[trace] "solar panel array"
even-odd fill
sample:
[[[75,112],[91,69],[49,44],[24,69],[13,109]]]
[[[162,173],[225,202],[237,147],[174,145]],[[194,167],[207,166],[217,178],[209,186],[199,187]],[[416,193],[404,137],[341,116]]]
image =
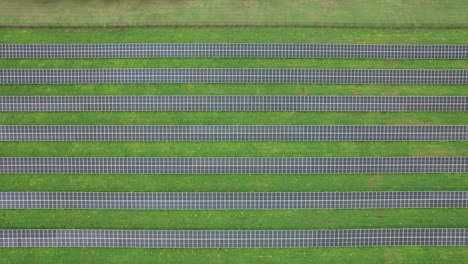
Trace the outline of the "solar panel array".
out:
[[[429,112],[462,111],[468,111],[468,97],[464,96],[380,96],[0,96],[0,111],[425,111]]]
[[[468,45],[381,45],[359,44],[319,44],[273,43],[161,43],[146,44],[144,43],[136,44],[117,43],[119,44],[0,44],[0,58],[350,58],[381,59],[468,59]]]
[[[365,246],[468,246],[468,228],[451,229],[367,229],[345,230],[157,230],[58,230],[26,229],[0,230],[0,247],[119,247],[152,248],[271,248]],[[468,191],[409,191],[405,192],[220,192],[207,193],[167,192],[153,193],[129,192],[0,192],[0,209],[116,209],[153,210],[297,209],[419,208],[468,208]],[[235,157],[219,158],[77,157],[0,157],[0,174],[328,174],[421,173],[468,173],[468,157],[297,157],[251,158]],[[0,126],[0,141],[314,141],[391,141],[468,140],[468,126],[251,126]],[[468,97],[334,96],[0,96],[0,111],[360,111],[468,111]],[[468,70],[322,69],[216,69],[0,69],[0,84],[71,84],[116,83],[287,83],[310,84],[468,84]],[[48,44],[0,44],[0,58],[269,58],[349,58],[378,59],[468,59],[468,45],[354,45],[332,44]]]
[[[130,157],[108,158],[99,157],[93,158],[64,157],[0,157],[0,173],[15,174],[27,173],[32,174],[66,174],[70,173],[93,174],[334,174],[339,173],[343,174],[366,173],[459,173],[468,172],[468,157],[352,157],[340,158],[336,157],[258,158],[141,158]]]
[[[41,126],[23,126],[12,125],[8,126],[0,126],[0,141],[434,141],[438,140],[451,141],[461,141],[468,140],[468,126],[332,126],[291,126],[287,125],[275,126],[243,125],[199,125],[187,126],[183,125],[173,126],[160,126],[140,125],[120,126],[116,125],[104,126],[77,125],[71,126],[63,125]]]
[[[314,84],[468,84],[468,70],[447,70],[423,70],[341,69],[321,69],[257,68],[253,69],[245,68],[150,68],[146,69],[0,69],[0,84],[77,84],[110,83],[291,83]]]
[[[135,248],[296,248],[319,247],[348,247],[371,246],[468,246],[468,229],[462,228],[437,228],[431,229],[417,228],[407,229],[353,229],[331,230],[208,230],[159,230],[155,231],[139,230],[90,230],[68,229],[22,229],[0,230],[0,247],[112,247]]]
[[[456,192],[414,191],[412,192],[273,192],[201,192],[169,192],[148,193],[90,192],[0,192],[0,209],[123,209],[146,210],[202,210],[253,209],[346,209],[369,208],[468,208],[468,192]]]

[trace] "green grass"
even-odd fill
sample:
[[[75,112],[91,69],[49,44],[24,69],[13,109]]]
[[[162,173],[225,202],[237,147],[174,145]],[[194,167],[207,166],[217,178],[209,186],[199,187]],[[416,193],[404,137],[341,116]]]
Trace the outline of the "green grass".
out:
[[[14,29],[0,29],[0,43],[57,43],[61,44],[70,43],[198,43],[318,43],[389,44],[468,44],[468,30],[401,30],[379,29],[345,29],[323,28],[319,29],[309,28],[189,28],[169,28],[147,29],[134,29]]]
[[[315,85],[293,84],[118,84],[80,85],[7,85],[0,87],[1,94],[6,96],[11,95],[88,95],[197,95],[309,95],[335,95],[390,96],[455,96],[457,95],[468,96],[468,90],[464,85],[383,85],[379,84],[365,85],[335,85],[325,84]]]
[[[348,229],[371,228],[416,228],[429,227],[438,228],[467,227],[466,216],[468,209],[382,209],[362,210],[353,209],[349,210],[211,210],[207,211],[193,210],[178,211],[106,210],[3,210],[0,219],[4,228],[19,229],[23,228],[92,229],[130,229],[153,230],[230,230],[234,229],[261,230],[292,229],[296,230],[311,229]]]
[[[441,0],[412,0],[408,1],[400,0],[391,1],[379,0],[354,0],[344,1],[332,0],[328,1],[312,0],[307,1],[295,0],[286,1],[276,0],[265,1],[247,0],[240,1],[236,0],[217,1],[213,0],[153,0],[141,1],[136,4],[123,0],[109,1],[103,0],[81,1],[47,1],[33,0],[13,1],[1,0],[0,25],[67,26],[90,26],[167,25],[246,25],[255,26],[271,25],[334,26],[370,27],[466,27],[468,17],[465,11],[468,6],[466,1],[460,0],[445,1]]]
[[[2,183],[0,191],[88,191],[151,192],[163,192],[167,191],[174,192],[240,192],[244,191],[253,192],[273,192],[300,191],[305,192],[316,191],[412,191],[431,190],[435,191],[466,190],[468,180],[465,174],[394,174],[390,175],[376,174],[359,174],[347,175],[343,174],[333,175],[326,174],[310,175],[166,175],[88,174],[80,175],[76,174],[58,175],[14,175],[2,174],[0,178]]]
[[[400,209],[396,210],[292,210],[262,211],[135,211],[63,210],[0,210],[0,228],[85,228],[162,229],[288,229],[414,227],[467,227],[466,209]],[[245,191],[373,191],[468,190],[467,174],[437,174],[277,175],[11,175],[0,175],[0,191],[142,191],[146,192]],[[1,142],[0,156],[184,156],[188,157],[223,156],[468,156],[468,142],[177,142]],[[287,249],[170,250],[63,248],[19,249],[0,249],[0,263],[49,262],[81,263],[86,262],[199,262],[212,263],[249,262],[272,263],[279,262],[309,263],[312,258],[315,262],[396,263],[461,263],[468,257],[468,249],[453,247],[383,247],[385,248]],[[262,29],[258,28],[161,28],[151,29],[89,30],[57,29],[20,30],[0,29],[0,43],[30,43],[195,42],[272,42],[454,44],[468,44],[468,30],[402,30],[279,28]],[[468,121],[463,113],[409,113],[387,112],[380,113],[324,112],[123,112],[21,113],[0,113],[0,124],[33,125],[66,125],[93,124],[97,125],[164,124],[180,125],[184,124],[345,125],[438,125],[466,125]],[[116,85],[5,85],[0,87],[0,95],[280,95],[339,95],[468,96],[468,89],[463,85],[341,85],[257,84],[120,84]],[[0,60],[0,68],[47,68],[226,67],[375,68],[431,68],[467,69],[467,60],[372,60],[312,59],[302,60],[210,59],[97,59],[93,60]],[[437,16],[423,18],[427,21],[437,21]],[[245,1],[247,5],[259,5],[257,1]],[[407,23],[403,14],[397,23]],[[387,23],[390,17],[382,17],[380,21]],[[92,0],[82,6],[100,3]],[[61,7],[71,2],[55,3]],[[339,7],[348,4],[332,2]],[[420,19],[417,14],[413,14],[414,21]],[[422,9],[436,7],[426,4]],[[359,23],[366,24],[365,19],[361,18]],[[375,12],[363,15],[374,16]]]
[[[464,247],[372,247],[367,248],[336,248],[284,249],[170,249],[122,249],[99,248],[30,248],[0,249],[0,262],[11,263],[104,263],[128,263],[136,260],[140,263],[308,263],[312,260],[317,263],[396,263],[464,263],[468,254],[468,248]]]
[[[101,156],[118,157],[303,157],[326,156],[330,157],[339,156],[367,156],[371,157],[388,156],[468,156],[468,142],[403,142],[399,141],[391,142],[312,142],[307,142],[269,142],[4,142],[0,143],[2,150],[0,156],[4,157],[15,156],[70,156],[97,157]]]
[[[242,125],[337,125],[432,125],[466,125],[466,118],[462,115],[449,112],[430,113],[418,112],[420,113],[408,112],[401,113],[395,112],[391,113],[359,112],[361,113],[338,112],[266,112],[251,113],[247,112],[197,112],[191,113],[185,112],[83,112],[61,113],[57,112],[49,113],[0,113],[0,122],[5,125],[198,125]]]

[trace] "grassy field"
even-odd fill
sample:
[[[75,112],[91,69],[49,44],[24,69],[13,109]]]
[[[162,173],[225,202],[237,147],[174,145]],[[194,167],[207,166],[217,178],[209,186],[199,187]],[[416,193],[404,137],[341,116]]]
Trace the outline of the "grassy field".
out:
[[[184,230],[182,229],[199,230],[266,229],[292,229],[296,230],[309,229],[385,228],[398,228],[402,226],[410,228],[426,227],[445,228],[464,226],[468,209],[393,209],[389,210],[377,209],[375,210],[263,210],[259,211],[251,210],[215,211],[217,210],[203,211],[196,210],[188,211],[137,211],[125,210],[121,211],[109,210],[58,210],[54,211],[42,210],[10,210],[3,214],[0,219],[11,228],[50,228],[119,229]],[[92,223],[88,219],[93,219]]]
[[[95,26],[190,25],[209,25],[213,26],[228,25],[273,26],[279,25],[302,26],[332,26],[367,27],[467,27],[468,16],[466,10],[468,3],[463,0],[396,0],[392,1],[380,0],[350,0],[346,1],[332,0],[327,1],[315,0],[292,0],[288,1],[274,0],[265,1],[251,0],[150,0],[131,2],[122,0],[50,1],[32,0],[14,1],[0,0],[0,25],[66,26]]]
[[[444,30],[423,30],[355,29],[313,28],[165,28],[151,29],[147,28],[117,29],[11,29],[0,28],[0,43],[124,43],[163,43],[167,42],[182,43],[192,43],[196,42],[207,43],[261,43],[330,43],[381,44],[468,44],[468,32],[462,29]]]
[[[463,263],[468,253],[467,247],[382,247],[380,248],[342,248],[320,249],[234,249],[224,250],[198,249],[194,250],[186,249],[166,249],[162,250],[146,249],[127,249],[123,251],[119,249],[110,249],[106,248],[98,249],[79,248],[75,249],[66,248],[62,249],[53,248],[33,249],[18,249],[10,250],[0,249],[0,261],[7,263],[93,263],[99,262],[108,263],[126,263],[138,261],[138,263],[265,263],[308,263],[312,260],[318,263],[425,263]]]
[[[459,190],[467,190],[468,180],[464,174],[400,174],[384,175],[380,174],[362,175],[272,175],[136,175],[96,175],[92,174],[86,175],[10,175],[0,175],[2,182],[2,191],[119,191],[124,192],[128,191],[159,192],[171,191],[178,192],[194,192],[199,191],[212,192],[221,191],[225,192],[234,191],[240,192],[245,191],[259,192],[266,191],[392,191],[403,191],[438,190],[442,191]]]
[[[104,228],[127,229],[285,229],[417,227],[468,227],[466,209],[401,209],[395,210],[340,210],[184,211],[12,210],[0,210],[0,228]],[[368,175],[0,175],[0,191],[342,191],[419,190],[468,190],[467,174],[396,174],[388,175],[372,174]],[[468,156],[468,142],[302,142],[105,142],[2,142],[0,146],[0,156],[272,156]],[[384,248],[292,249],[219,250],[71,249],[66,248],[16,249],[0,249],[0,262],[11,263],[31,262],[40,263],[124,262],[133,261],[140,263],[156,262],[229,263],[280,263],[284,262],[309,263],[311,259],[325,263],[462,263],[468,256],[468,249],[457,247],[388,247]],[[375,43],[416,43],[467,44],[468,30],[404,30],[273,28],[269,29],[239,28],[232,29],[216,28],[166,28],[162,29],[82,29],[78,30],[66,29],[0,29],[0,43],[29,43],[192,42],[265,42]],[[339,113],[256,112],[252,113],[226,112],[106,112],[78,112],[74,113],[0,113],[0,124],[271,124],[348,125],[407,124],[467,124],[466,115],[459,113]],[[268,95],[459,95],[468,96],[468,91],[464,85],[373,85],[183,84],[131,84],[126,85],[5,85],[0,87],[0,95],[245,95],[249,94]],[[438,68],[467,69],[467,60],[372,60],[310,59],[288,60],[224,59],[111,59],[90,60],[0,60],[0,68],[97,68],[174,67],[242,67],[355,68]]]

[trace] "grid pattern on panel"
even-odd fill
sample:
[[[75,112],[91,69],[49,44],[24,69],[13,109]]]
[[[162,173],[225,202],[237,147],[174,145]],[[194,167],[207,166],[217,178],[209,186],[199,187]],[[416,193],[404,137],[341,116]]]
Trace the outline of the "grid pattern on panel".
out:
[[[429,111],[468,111],[468,97],[458,96],[460,97],[434,96],[422,97],[412,96],[294,96],[0,96],[0,111]]]
[[[1,157],[0,162],[0,173],[16,174],[20,173],[39,174],[52,174],[56,173],[63,174],[73,173],[92,174],[316,174],[393,173],[461,173],[468,172],[468,157],[342,157],[308,157],[280,158],[276,157],[268,158],[234,158],[230,157],[222,158],[146,158],[135,157],[115,158],[102,157],[90,158],[66,157]]]
[[[146,69],[0,69],[0,84],[63,84],[120,83],[279,83],[328,84],[468,84],[468,70],[463,69],[457,70],[446,69],[430,70],[410,70],[356,69],[313,69],[265,68],[261,69],[237,68],[160,68]]]
[[[0,192],[0,209],[121,209],[144,210],[198,210],[255,209],[347,209],[370,208],[468,208],[468,192],[458,191],[449,192],[427,191],[413,191],[411,192],[269,192],[212,192],[208,193],[190,192],[127,193],[117,192]]]
[[[23,126],[11,125],[9,126],[0,126],[0,141],[429,141],[434,140],[457,141],[468,140],[468,126],[290,126],[286,125],[276,126],[242,125],[231,126],[227,125],[212,125],[174,126],[122,126],[118,125],[104,126],[70,126],[64,125],[54,126]]]
[[[336,58],[417,59],[468,59],[468,45],[383,45],[361,44],[325,44],[265,43],[192,43],[188,44],[172,43],[136,44],[0,44],[0,58],[206,58]]]
[[[308,247],[348,247],[371,246],[468,246],[468,229],[462,228],[405,228],[401,229],[353,229],[331,230],[153,230],[91,230],[69,229],[24,229],[0,230],[0,247],[115,247],[138,248],[285,248]]]

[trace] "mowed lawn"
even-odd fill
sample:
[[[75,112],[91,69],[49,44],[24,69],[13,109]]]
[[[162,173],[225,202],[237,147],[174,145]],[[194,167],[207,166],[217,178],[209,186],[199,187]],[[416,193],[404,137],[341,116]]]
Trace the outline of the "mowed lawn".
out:
[[[45,210],[0,210],[0,228],[87,228],[136,229],[303,229],[436,227],[468,227],[466,219],[468,209],[406,209],[382,210],[341,210],[189,211]],[[0,191],[249,191],[343,191],[468,190],[467,174],[420,174],[358,175],[0,175]],[[464,142],[2,142],[0,146],[0,156],[167,156],[180,157],[359,156],[468,156],[468,143]],[[201,250],[179,249],[108,249],[78,248],[0,249],[0,262],[65,262],[72,263],[91,262],[166,262],[244,263],[249,262],[272,263],[286,262],[307,263],[311,261],[335,263],[351,262],[360,263],[428,263],[445,262],[462,263],[468,256],[468,249],[460,247],[385,247],[381,248],[265,249],[205,249]],[[335,43],[467,44],[468,34],[467,30],[361,30],[275,28],[271,29],[167,28],[168,29],[76,30],[22,30],[0,29],[0,43],[26,43],[199,42],[300,42]],[[408,113],[246,112],[75,112],[71,113],[0,113],[0,124],[19,125],[136,124],[197,124],[334,125],[468,125],[465,113]],[[311,85],[286,84],[121,84],[113,85],[0,85],[0,95],[355,95],[411,95],[468,96],[468,91],[464,85]],[[77,68],[198,67],[202,68],[225,67],[349,68],[424,69],[467,69],[467,60],[419,60],[263,59],[84,59],[80,60],[0,60],[0,68]]]
[[[4,25],[37,26],[145,26],[160,25],[205,26],[209,25],[214,26],[232,25],[269,26],[287,25],[292,26],[336,26],[361,27],[462,27],[467,25],[468,16],[466,11],[468,4],[465,0],[357,0],[342,1],[338,0],[291,0],[287,1],[277,0],[260,1],[252,0],[149,0],[134,2],[122,0],[99,0],[75,1],[71,0],[55,1],[31,0],[14,1],[0,0],[0,24]]]

